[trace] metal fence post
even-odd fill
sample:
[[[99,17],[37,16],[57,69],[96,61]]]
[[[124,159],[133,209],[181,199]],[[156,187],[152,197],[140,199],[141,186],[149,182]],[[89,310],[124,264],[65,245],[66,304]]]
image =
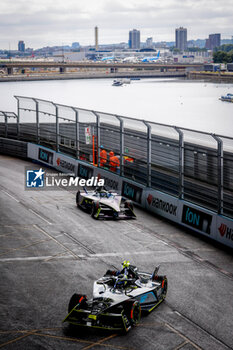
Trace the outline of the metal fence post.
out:
[[[116,115],[115,116],[120,122],[120,176],[124,176],[124,123],[122,118]]]
[[[144,121],[143,121],[147,128],[147,186],[150,187],[151,187],[151,126],[148,122]]]
[[[8,125],[7,114],[3,112],[2,112],[5,118],[5,135],[6,139],[8,135]]]
[[[179,197],[180,199],[184,199],[184,137],[183,133],[179,128],[175,127],[174,126],[175,131],[179,134]]]
[[[76,146],[76,159],[79,159],[80,153],[79,135],[79,114],[78,110],[74,109],[73,109],[75,112],[75,119],[76,123],[75,128]]]
[[[92,112],[96,117],[96,121],[97,137],[96,135],[97,141],[97,165],[99,168],[100,164],[100,118],[97,112],[93,111]],[[94,163],[94,160],[93,161]]]
[[[39,122],[39,104],[37,100],[35,99],[33,99],[35,103],[36,107],[36,139],[38,144],[40,144],[40,137]]]
[[[56,120],[56,151],[59,152],[59,124],[58,111],[58,107],[55,103],[54,106],[55,106]]]
[[[218,178],[218,214],[221,215],[223,214],[223,143],[222,139],[214,134],[210,135],[217,141],[217,164],[218,170],[217,168]]]
[[[19,100],[16,96],[17,102],[17,115],[18,113],[17,118],[17,139],[20,139],[20,105]]]

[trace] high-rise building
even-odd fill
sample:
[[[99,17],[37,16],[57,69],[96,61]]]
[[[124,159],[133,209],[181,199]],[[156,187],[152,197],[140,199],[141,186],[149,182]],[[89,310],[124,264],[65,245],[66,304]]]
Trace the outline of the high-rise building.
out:
[[[206,42],[205,47],[210,50],[214,50],[215,48],[220,46],[221,44],[221,34],[217,33],[219,34],[210,34],[208,39],[206,39]]]
[[[96,25],[95,30],[95,49],[97,52],[98,48],[98,28]]]
[[[153,44],[153,39],[154,38],[150,37],[146,39],[146,47],[148,48],[152,48]]]
[[[18,51],[21,52],[25,52],[25,45],[24,41],[19,41],[18,44]]]
[[[187,29],[182,27],[178,28],[176,28],[175,33],[176,48],[182,51],[186,50],[187,48]]]
[[[132,49],[140,49],[140,31],[139,31],[135,29],[134,29],[130,31],[129,32],[129,48]]]

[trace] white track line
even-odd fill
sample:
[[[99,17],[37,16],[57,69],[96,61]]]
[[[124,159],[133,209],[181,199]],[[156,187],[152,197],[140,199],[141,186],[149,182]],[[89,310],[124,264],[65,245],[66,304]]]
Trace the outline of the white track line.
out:
[[[0,190],[3,192],[14,200],[19,203],[20,201],[10,194],[4,190]]]
[[[29,211],[36,215],[44,221],[50,225],[51,225],[53,224],[46,219],[37,213],[33,210],[32,209],[28,209]]]

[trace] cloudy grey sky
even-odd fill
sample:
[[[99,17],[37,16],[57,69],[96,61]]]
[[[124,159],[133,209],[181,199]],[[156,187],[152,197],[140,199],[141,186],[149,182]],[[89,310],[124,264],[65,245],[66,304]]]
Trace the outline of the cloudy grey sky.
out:
[[[17,49],[18,40],[24,40],[27,47],[37,48],[45,46],[60,45],[69,45],[77,40],[82,45],[94,44],[94,26],[99,26],[99,44],[127,42],[129,30],[135,28],[141,30],[141,41],[145,41],[147,37],[152,36],[154,41],[174,41],[175,27],[183,26],[188,29],[188,39],[206,38],[210,33],[221,33],[222,37],[230,39],[233,34],[233,0],[81,0],[0,0],[0,49]]]

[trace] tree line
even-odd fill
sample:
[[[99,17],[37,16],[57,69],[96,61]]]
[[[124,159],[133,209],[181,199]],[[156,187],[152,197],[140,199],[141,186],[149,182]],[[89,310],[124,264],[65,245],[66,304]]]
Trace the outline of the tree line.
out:
[[[226,44],[222,45],[218,48],[216,50],[213,54],[213,59],[214,63],[232,63],[233,61],[233,44]]]

